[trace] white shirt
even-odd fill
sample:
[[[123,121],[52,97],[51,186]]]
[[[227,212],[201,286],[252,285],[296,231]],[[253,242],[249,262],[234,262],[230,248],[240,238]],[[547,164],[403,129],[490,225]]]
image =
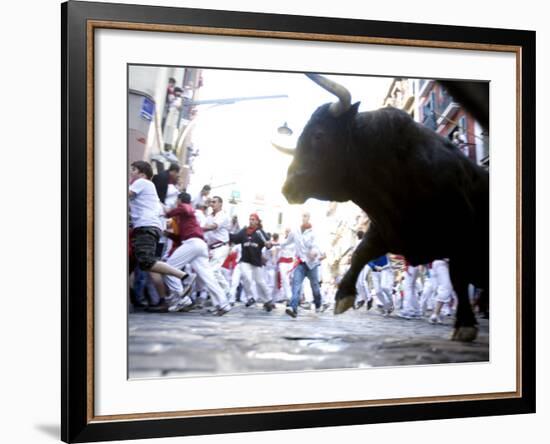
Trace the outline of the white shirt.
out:
[[[166,207],[169,209],[172,209],[176,207],[177,203],[177,198],[180,192],[177,187],[173,184],[168,184],[165,200],[164,202]]]
[[[205,231],[205,239],[208,245],[212,245],[216,243],[229,241],[229,235],[230,221],[228,217],[225,212],[222,210],[217,213],[207,216],[205,225],[209,225],[216,224],[217,228],[215,230]]]
[[[295,255],[311,269],[320,264],[319,258],[320,256],[320,250],[317,245],[314,233],[312,228],[306,229],[303,233],[300,228],[291,232],[285,241],[281,246],[285,247],[293,242],[295,246]]]
[[[192,204],[193,208],[197,208],[197,206],[206,204],[205,203],[208,198],[208,197],[203,196],[200,191],[192,200]]]
[[[131,221],[134,228],[143,227],[155,227],[162,230],[162,225],[160,217],[161,211],[161,205],[154,185],[151,181],[141,178],[139,178],[130,185],[129,190],[134,193],[134,197],[129,199]]]
[[[242,252],[242,248],[241,244],[238,244],[233,246],[232,251],[237,253],[236,259],[237,263],[239,263],[241,258]]]
[[[280,248],[279,257],[284,258],[294,258],[295,256],[295,248],[294,243],[293,241],[287,242],[288,238],[284,240],[282,244],[280,244]],[[289,237],[290,235],[292,233],[289,233]]]
[[[205,226],[207,217],[204,213],[204,212],[198,209],[197,209],[194,211],[195,217],[200,227],[202,228]]]
[[[262,256],[265,261],[265,264],[266,268],[271,269],[275,269],[277,265],[278,257],[278,253],[280,249],[279,245],[274,245],[271,249],[267,249],[265,246],[262,250]]]

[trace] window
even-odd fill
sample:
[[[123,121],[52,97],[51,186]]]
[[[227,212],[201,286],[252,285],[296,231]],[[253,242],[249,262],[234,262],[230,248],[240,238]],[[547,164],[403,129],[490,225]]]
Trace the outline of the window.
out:
[[[467,121],[466,116],[462,116],[459,120],[459,126],[462,130],[464,137],[466,137],[467,131]]]

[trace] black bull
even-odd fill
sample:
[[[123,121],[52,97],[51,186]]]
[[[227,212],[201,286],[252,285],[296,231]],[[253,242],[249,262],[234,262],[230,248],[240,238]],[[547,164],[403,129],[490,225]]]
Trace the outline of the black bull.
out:
[[[290,203],[302,203],[308,198],[337,201],[351,200],[366,212],[371,222],[365,236],[353,254],[350,267],[339,284],[336,296],[335,314],[341,313],[353,306],[355,295],[355,283],[360,272],[367,262],[389,252],[402,255],[413,265],[426,264],[436,259],[449,258],[451,278],[458,300],[453,340],[472,341],[477,335],[476,320],[469,302],[467,287],[470,283],[489,292],[489,174],[469,159],[450,141],[416,122],[404,111],[389,107],[370,112],[357,113],[358,104],[351,105],[349,92],[339,85],[321,76],[312,74],[307,76],[337,96],[340,101],[321,106],[314,112],[299,138],[282,192]]]

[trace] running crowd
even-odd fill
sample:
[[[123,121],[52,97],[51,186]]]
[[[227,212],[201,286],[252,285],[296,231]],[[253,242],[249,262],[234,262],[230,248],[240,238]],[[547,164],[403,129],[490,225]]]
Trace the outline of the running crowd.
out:
[[[197,196],[193,197],[178,186],[179,166],[173,163],[166,171],[154,175],[150,163],[136,160],[131,166],[129,191],[130,235],[129,249],[130,299],[133,307],[155,312],[182,312],[205,308],[213,314],[221,316],[229,312],[235,304],[242,304],[249,309],[260,304],[263,310],[270,312],[279,304],[286,304],[286,315],[297,318],[299,308],[323,312],[332,305],[338,278],[324,286],[321,281],[320,266],[326,255],[319,246],[309,213],[303,212],[300,225],[293,229],[287,228],[282,236],[265,232],[260,217],[255,212],[249,215],[247,227],[240,228],[236,215],[230,218],[224,210],[224,201],[219,195],[210,196],[211,188],[206,184]],[[437,260],[425,266],[413,267],[404,258],[387,254],[365,265],[357,281],[355,309],[375,307],[383,316],[395,315],[408,319],[427,317],[430,323],[441,323],[444,316],[453,314],[456,304],[456,300],[449,275],[449,263],[445,260]],[[357,244],[365,233],[357,231]],[[472,288],[472,302],[478,296]],[[310,286],[302,285],[307,277]]]

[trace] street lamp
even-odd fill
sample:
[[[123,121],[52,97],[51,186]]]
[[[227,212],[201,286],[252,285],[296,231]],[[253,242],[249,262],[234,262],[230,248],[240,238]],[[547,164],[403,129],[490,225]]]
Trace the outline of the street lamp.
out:
[[[294,155],[295,147],[288,147],[280,144],[278,141],[286,138],[292,136],[293,132],[288,126],[287,122],[285,120],[284,124],[277,129],[277,134],[284,137],[280,138],[276,136],[276,140],[271,141],[272,146],[282,153],[289,155]]]
[[[279,134],[287,136],[289,136],[293,134],[293,132],[288,126],[287,122],[285,121],[283,125],[284,126],[279,127],[277,131],[278,133]]]

